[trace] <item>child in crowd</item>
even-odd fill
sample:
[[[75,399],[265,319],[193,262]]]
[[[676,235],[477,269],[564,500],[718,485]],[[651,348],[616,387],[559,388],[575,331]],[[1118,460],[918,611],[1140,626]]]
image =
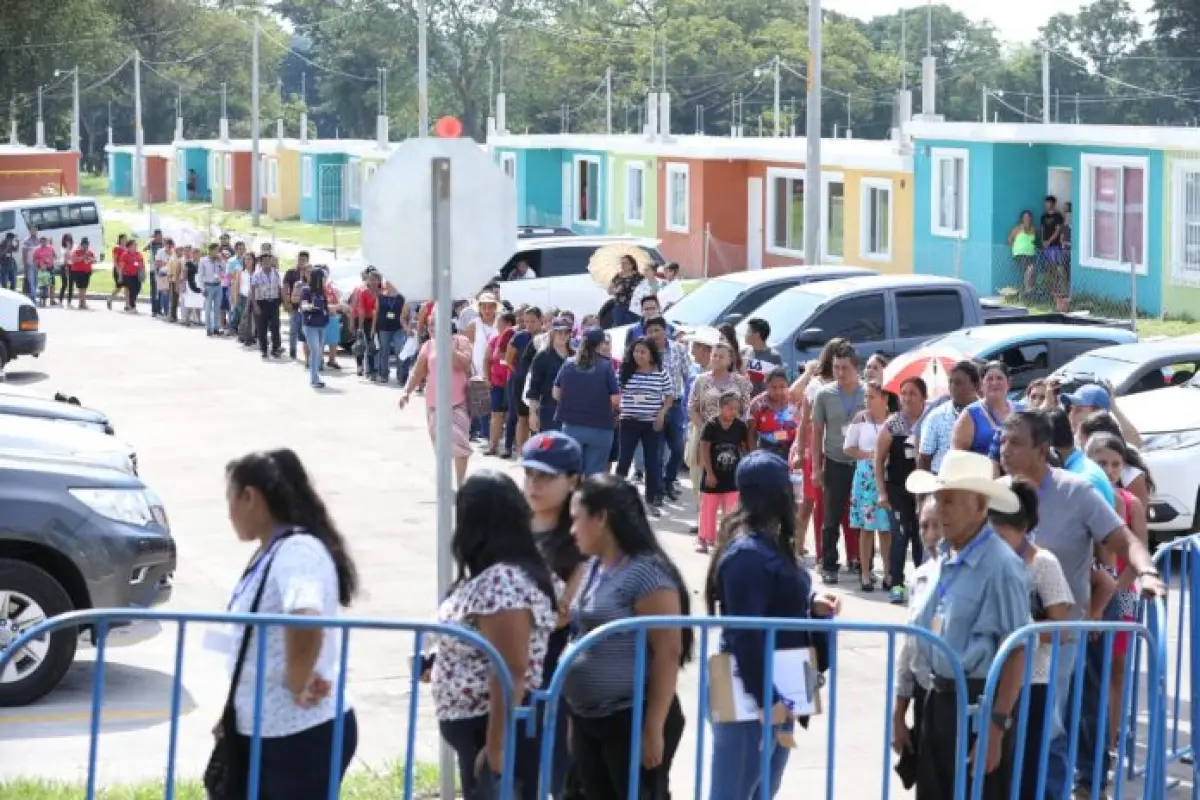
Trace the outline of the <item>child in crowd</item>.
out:
[[[741,395],[734,390],[721,395],[719,413],[705,425],[701,434],[699,454],[703,476],[700,489],[699,528],[696,550],[700,553],[708,553],[710,548],[717,544],[718,512],[724,518],[734,510],[738,501],[735,479],[738,464],[750,448],[750,433],[748,425],[742,418]]]

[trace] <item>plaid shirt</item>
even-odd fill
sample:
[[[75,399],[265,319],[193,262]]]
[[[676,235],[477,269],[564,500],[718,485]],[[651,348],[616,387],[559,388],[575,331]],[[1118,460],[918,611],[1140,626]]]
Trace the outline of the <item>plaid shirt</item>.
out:
[[[956,408],[952,401],[947,399],[937,406],[929,410],[919,425],[919,452],[924,455],[931,456],[931,468],[934,473],[939,472],[942,461],[952,445],[952,434],[954,426],[962,409]]]
[[[256,300],[280,300],[282,286],[280,273],[276,269],[260,270],[255,271],[251,278],[251,285],[255,292]]]
[[[686,346],[681,343],[672,341],[667,344],[663,360],[663,367],[671,383],[674,397],[681,400],[684,396],[684,390],[689,380],[690,374],[690,359]]]

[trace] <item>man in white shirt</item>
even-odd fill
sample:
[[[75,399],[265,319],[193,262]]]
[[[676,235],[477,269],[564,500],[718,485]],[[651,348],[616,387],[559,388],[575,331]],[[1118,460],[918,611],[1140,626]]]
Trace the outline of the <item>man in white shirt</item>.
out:
[[[207,336],[216,336],[220,312],[221,290],[221,281],[226,269],[225,260],[221,257],[218,245],[213,244],[209,246],[208,255],[201,259],[198,266],[197,277],[204,294],[204,318]]]
[[[684,296],[682,281],[679,276],[680,268],[678,262],[669,262],[663,266],[664,278],[660,283],[657,295],[664,311],[679,302]]]
[[[522,260],[517,263],[509,277],[510,280],[520,280],[535,279],[538,277],[535,271],[529,265],[526,261]]]

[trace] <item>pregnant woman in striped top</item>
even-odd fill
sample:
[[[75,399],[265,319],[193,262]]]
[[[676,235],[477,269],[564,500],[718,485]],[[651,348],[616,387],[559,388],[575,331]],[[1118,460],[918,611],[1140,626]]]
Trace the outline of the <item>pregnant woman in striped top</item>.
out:
[[[645,336],[634,341],[620,367],[619,384],[621,389],[619,412],[619,457],[617,474],[626,477],[637,447],[641,443],[645,462],[645,500],[653,516],[658,517],[662,514],[663,489],[660,462],[661,433],[668,412],[675,399],[672,383],[663,368],[661,355],[654,343]]]

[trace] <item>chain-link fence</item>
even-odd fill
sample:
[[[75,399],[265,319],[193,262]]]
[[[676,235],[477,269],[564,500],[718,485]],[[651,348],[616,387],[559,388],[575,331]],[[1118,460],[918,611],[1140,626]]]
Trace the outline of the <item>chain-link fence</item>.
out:
[[[915,261],[916,272],[961,278],[971,283],[981,295],[1042,312],[1050,311],[1086,313],[1123,322],[1133,321],[1136,316],[1159,317],[1163,309],[1161,279],[1157,271],[1139,265],[1132,273],[1129,263],[1108,263],[1080,264],[1080,254],[1061,250],[1042,251],[1030,256],[1014,255],[1010,246],[949,239],[919,244]]]
[[[694,277],[711,277],[744,271],[748,268],[747,259],[748,249],[746,245],[727,242],[713,235],[710,226],[706,226],[703,236],[703,254],[699,272]],[[693,270],[684,268],[690,274]]]

